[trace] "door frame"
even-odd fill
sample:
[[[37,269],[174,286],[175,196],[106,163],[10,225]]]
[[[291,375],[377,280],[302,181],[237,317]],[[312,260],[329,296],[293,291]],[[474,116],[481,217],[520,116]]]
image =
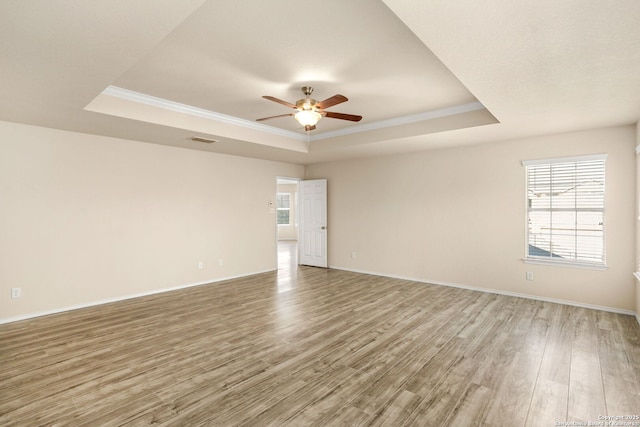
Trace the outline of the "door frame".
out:
[[[300,182],[304,179],[302,178],[294,177],[276,176],[276,186],[274,196],[273,210],[274,216],[274,220],[273,224],[275,228],[275,232],[274,247],[276,258],[276,270],[278,267],[278,234],[277,211],[277,207],[278,181],[283,180],[295,182],[297,189],[298,194],[293,203],[295,203],[296,221],[298,222],[298,226],[296,230],[296,246],[299,242],[299,192]]]

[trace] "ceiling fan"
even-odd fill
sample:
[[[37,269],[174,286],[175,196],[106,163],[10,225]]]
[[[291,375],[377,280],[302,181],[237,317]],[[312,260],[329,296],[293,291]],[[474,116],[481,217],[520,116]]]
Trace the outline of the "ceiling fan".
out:
[[[314,89],[308,85],[300,88],[306,97],[299,100],[294,104],[279,99],[271,96],[263,96],[263,98],[284,105],[297,111],[292,113],[260,118],[255,121],[261,121],[281,117],[292,116],[308,131],[314,130],[318,121],[323,117],[332,118],[357,122],[361,120],[363,116],[335,112],[325,111],[326,108],[348,101],[345,96],[338,94],[319,102],[310,97]]]

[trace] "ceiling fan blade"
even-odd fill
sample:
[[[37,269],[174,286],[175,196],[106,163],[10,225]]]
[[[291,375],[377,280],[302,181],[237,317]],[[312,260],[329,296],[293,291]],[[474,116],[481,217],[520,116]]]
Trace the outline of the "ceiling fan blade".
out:
[[[320,109],[325,109],[338,104],[348,101],[348,97],[347,99],[344,95],[337,94],[316,104]]]
[[[280,115],[272,116],[256,119],[256,121],[262,121],[270,119],[282,117],[292,116],[295,114],[291,113],[289,114],[284,114]]]
[[[349,114],[333,112],[323,112],[324,116],[326,117],[344,120],[352,121],[357,122],[361,120],[363,116]]]
[[[290,103],[274,97],[270,96],[261,96],[265,99],[284,105],[290,108],[296,109],[297,108],[296,105]]]

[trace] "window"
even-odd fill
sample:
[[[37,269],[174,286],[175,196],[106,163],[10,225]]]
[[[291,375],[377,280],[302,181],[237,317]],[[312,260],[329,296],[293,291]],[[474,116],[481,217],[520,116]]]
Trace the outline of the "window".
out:
[[[525,161],[527,185],[527,248],[525,260],[576,266],[605,267],[605,237],[604,214],[605,178],[605,155],[570,158]]]
[[[276,205],[277,209],[277,225],[290,225],[290,193],[277,193]]]

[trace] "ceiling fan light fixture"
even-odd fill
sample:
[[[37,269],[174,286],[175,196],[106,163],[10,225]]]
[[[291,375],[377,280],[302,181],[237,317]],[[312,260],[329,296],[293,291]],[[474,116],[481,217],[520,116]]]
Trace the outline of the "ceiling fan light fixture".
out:
[[[331,111],[326,111],[326,108],[348,101],[348,97],[338,94],[319,102],[309,96],[313,93],[313,88],[306,86],[301,88],[306,97],[293,104],[271,96],[263,96],[263,98],[280,104],[293,109],[296,113],[284,114],[256,119],[256,121],[262,121],[275,118],[289,116],[294,116],[297,122],[302,125],[307,132],[314,130],[318,121],[323,117],[357,122],[361,120],[363,116],[335,112]]]
[[[302,110],[297,112],[294,116],[297,121],[303,126],[312,126],[316,125],[318,121],[322,118],[322,115],[316,111],[312,110]]]

